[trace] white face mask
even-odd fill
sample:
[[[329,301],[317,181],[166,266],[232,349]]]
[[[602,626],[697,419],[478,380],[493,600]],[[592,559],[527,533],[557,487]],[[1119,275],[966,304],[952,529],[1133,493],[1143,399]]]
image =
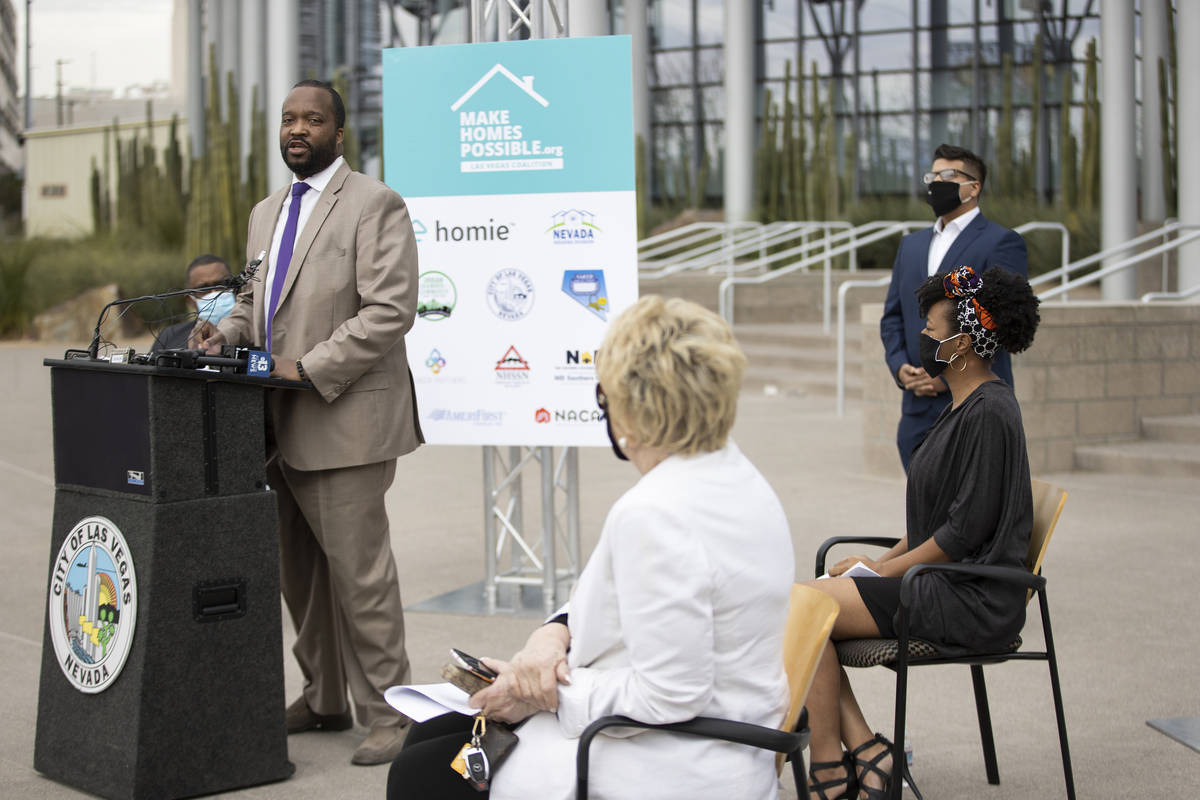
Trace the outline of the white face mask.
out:
[[[215,324],[228,315],[235,305],[236,298],[231,290],[216,290],[196,299],[198,319]]]

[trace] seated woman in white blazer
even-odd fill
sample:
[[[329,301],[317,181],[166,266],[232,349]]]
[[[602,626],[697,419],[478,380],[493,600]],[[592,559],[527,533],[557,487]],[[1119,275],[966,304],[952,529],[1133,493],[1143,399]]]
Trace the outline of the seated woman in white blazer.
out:
[[[668,723],[705,715],[777,727],[789,702],[781,642],[795,570],[792,545],[784,511],[767,482],[729,438],[746,360],[726,322],[692,302],[647,295],[613,321],[599,353],[597,399],[607,414],[614,451],[636,467],[643,477],[611,507],[596,548],[580,576],[567,611],[535,631],[510,662],[484,659],[501,677],[471,700],[491,719],[518,723],[519,744],[494,773],[489,797],[554,800],[574,797],[576,740],[592,720],[616,713],[651,723]],[[598,737],[591,748],[590,795],[606,799],[776,798],[778,791],[773,752],[657,730]],[[415,727],[389,773],[388,799],[481,797],[448,765],[468,737],[471,719],[451,713]]]

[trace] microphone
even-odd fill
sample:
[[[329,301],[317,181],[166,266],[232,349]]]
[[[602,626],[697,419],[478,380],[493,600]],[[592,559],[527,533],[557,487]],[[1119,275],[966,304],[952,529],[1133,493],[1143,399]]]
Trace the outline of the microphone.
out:
[[[220,283],[223,287],[237,291],[254,278],[260,265],[266,258],[267,252],[264,250],[259,253],[257,257],[248,263],[241,274],[223,279]]]
[[[193,295],[214,290],[237,290],[253,279],[260,264],[265,260],[267,253],[264,249],[257,257],[248,263],[241,274],[224,279],[216,285],[179,290],[132,298],[115,300],[105,305],[99,314],[92,339],[88,349],[88,359],[97,361],[103,321],[109,309],[115,306],[123,306],[149,300],[160,300],[183,295]]]

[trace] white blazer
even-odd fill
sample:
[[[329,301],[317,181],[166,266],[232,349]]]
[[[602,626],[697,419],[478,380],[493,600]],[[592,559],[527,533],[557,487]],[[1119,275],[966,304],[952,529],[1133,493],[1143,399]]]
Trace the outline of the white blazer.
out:
[[[783,508],[765,479],[731,441],[722,451],[691,457],[671,456],[642,477],[611,509],[596,548],[580,577],[569,608],[571,685],[559,685],[559,712],[535,714],[518,731],[521,742],[497,772],[491,788],[492,800],[567,800],[574,797],[576,740],[590,721],[613,713],[660,724],[705,715],[777,727],[786,709],[789,694],[782,659],[783,631],[794,574],[793,548]],[[773,752],[678,734],[611,730],[592,742],[589,796],[603,800],[776,798],[777,786]]]

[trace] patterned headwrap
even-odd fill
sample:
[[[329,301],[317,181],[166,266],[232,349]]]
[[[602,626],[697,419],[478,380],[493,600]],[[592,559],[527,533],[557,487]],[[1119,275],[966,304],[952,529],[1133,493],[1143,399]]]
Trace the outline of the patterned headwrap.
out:
[[[974,351],[981,359],[992,360],[1000,344],[996,334],[996,324],[989,312],[981,305],[975,296],[983,284],[982,280],[970,266],[962,265],[943,277],[943,286],[946,297],[957,301],[957,319],[961,331],[968,334]]]

